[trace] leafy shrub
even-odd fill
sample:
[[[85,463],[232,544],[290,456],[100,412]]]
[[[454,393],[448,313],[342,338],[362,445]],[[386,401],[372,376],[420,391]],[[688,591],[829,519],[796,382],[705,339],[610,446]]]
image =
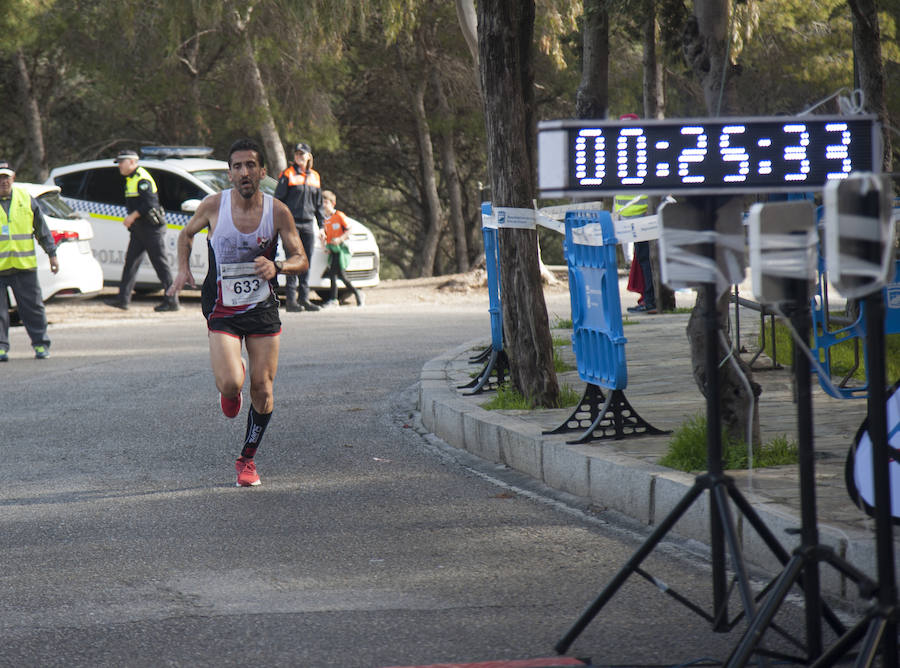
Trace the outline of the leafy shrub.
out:
[[[685,471],[699,471],[707,469],[707,423],[704,415],[697,414],[684,422],[673,434],[669,442],[666,454],[659,460],[659,464],[673,469]],[[780,435],[768,443],[753,448],[753,467],[757,468],[797,463],[798,459],[796,443]],[[742,440],[729,438],[723,429],[722,438],[722,467],[727,470],[747,469],[749,465],[747,446]]]

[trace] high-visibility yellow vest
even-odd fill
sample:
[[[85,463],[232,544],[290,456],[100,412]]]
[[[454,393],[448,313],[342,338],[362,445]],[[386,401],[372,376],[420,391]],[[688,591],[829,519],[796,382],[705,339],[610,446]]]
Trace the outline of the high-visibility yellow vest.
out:
[[[126,178],[125,195],[126,198],[135,198],[140,196],[138,189],[138,183],[142,180],[147,180],[151,185],[151,193],[157,193],[157,186],[151,175],[142,167],[138,166],[134,172],[130,176]]]
[[[622,194],[624,195],[615,195],[614,200],[614,212],[619,213],[623,217],[633,217],[645,215],[648,209],[648,198],[643,195]]]
[[[9,212],[9,216],[0,205],[0,271],[15,269],[31,270],[37,268],[34,234],[34,213],[31,207],[31,197],[24,189],[13,186]]]

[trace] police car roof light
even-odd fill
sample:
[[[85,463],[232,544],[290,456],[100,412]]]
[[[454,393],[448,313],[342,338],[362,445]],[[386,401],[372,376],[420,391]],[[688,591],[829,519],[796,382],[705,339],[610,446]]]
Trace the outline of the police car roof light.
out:
[[[211,156],[214,149],[210,147],[200,146],[145,146],[140,148],[141,156],[147,158],[165,159],[172,158],[207,158]]]

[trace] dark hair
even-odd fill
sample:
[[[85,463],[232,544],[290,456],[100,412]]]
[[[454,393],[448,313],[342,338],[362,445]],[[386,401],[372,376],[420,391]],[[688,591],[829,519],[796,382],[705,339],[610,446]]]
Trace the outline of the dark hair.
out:
[[[265,160],[263,152],[259,144],[254,140],[247,138],[243,138],[235,141],[229,149],[228,160],[229,168],[231,165],[231,159],[234,152],[248,150],[256,152],[259,160],[259,167],[265,167]]]

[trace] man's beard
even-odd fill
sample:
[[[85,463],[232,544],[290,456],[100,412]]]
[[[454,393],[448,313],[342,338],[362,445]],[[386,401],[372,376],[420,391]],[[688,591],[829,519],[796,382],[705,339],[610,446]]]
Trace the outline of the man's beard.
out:
[[[250,183],[244,184],[239,184],[237,190],[240,195],[246,200],[250,199],[254,196],[258,189]],[[243,190],[244,186],[249,187],[249,193],[245,194]]]

